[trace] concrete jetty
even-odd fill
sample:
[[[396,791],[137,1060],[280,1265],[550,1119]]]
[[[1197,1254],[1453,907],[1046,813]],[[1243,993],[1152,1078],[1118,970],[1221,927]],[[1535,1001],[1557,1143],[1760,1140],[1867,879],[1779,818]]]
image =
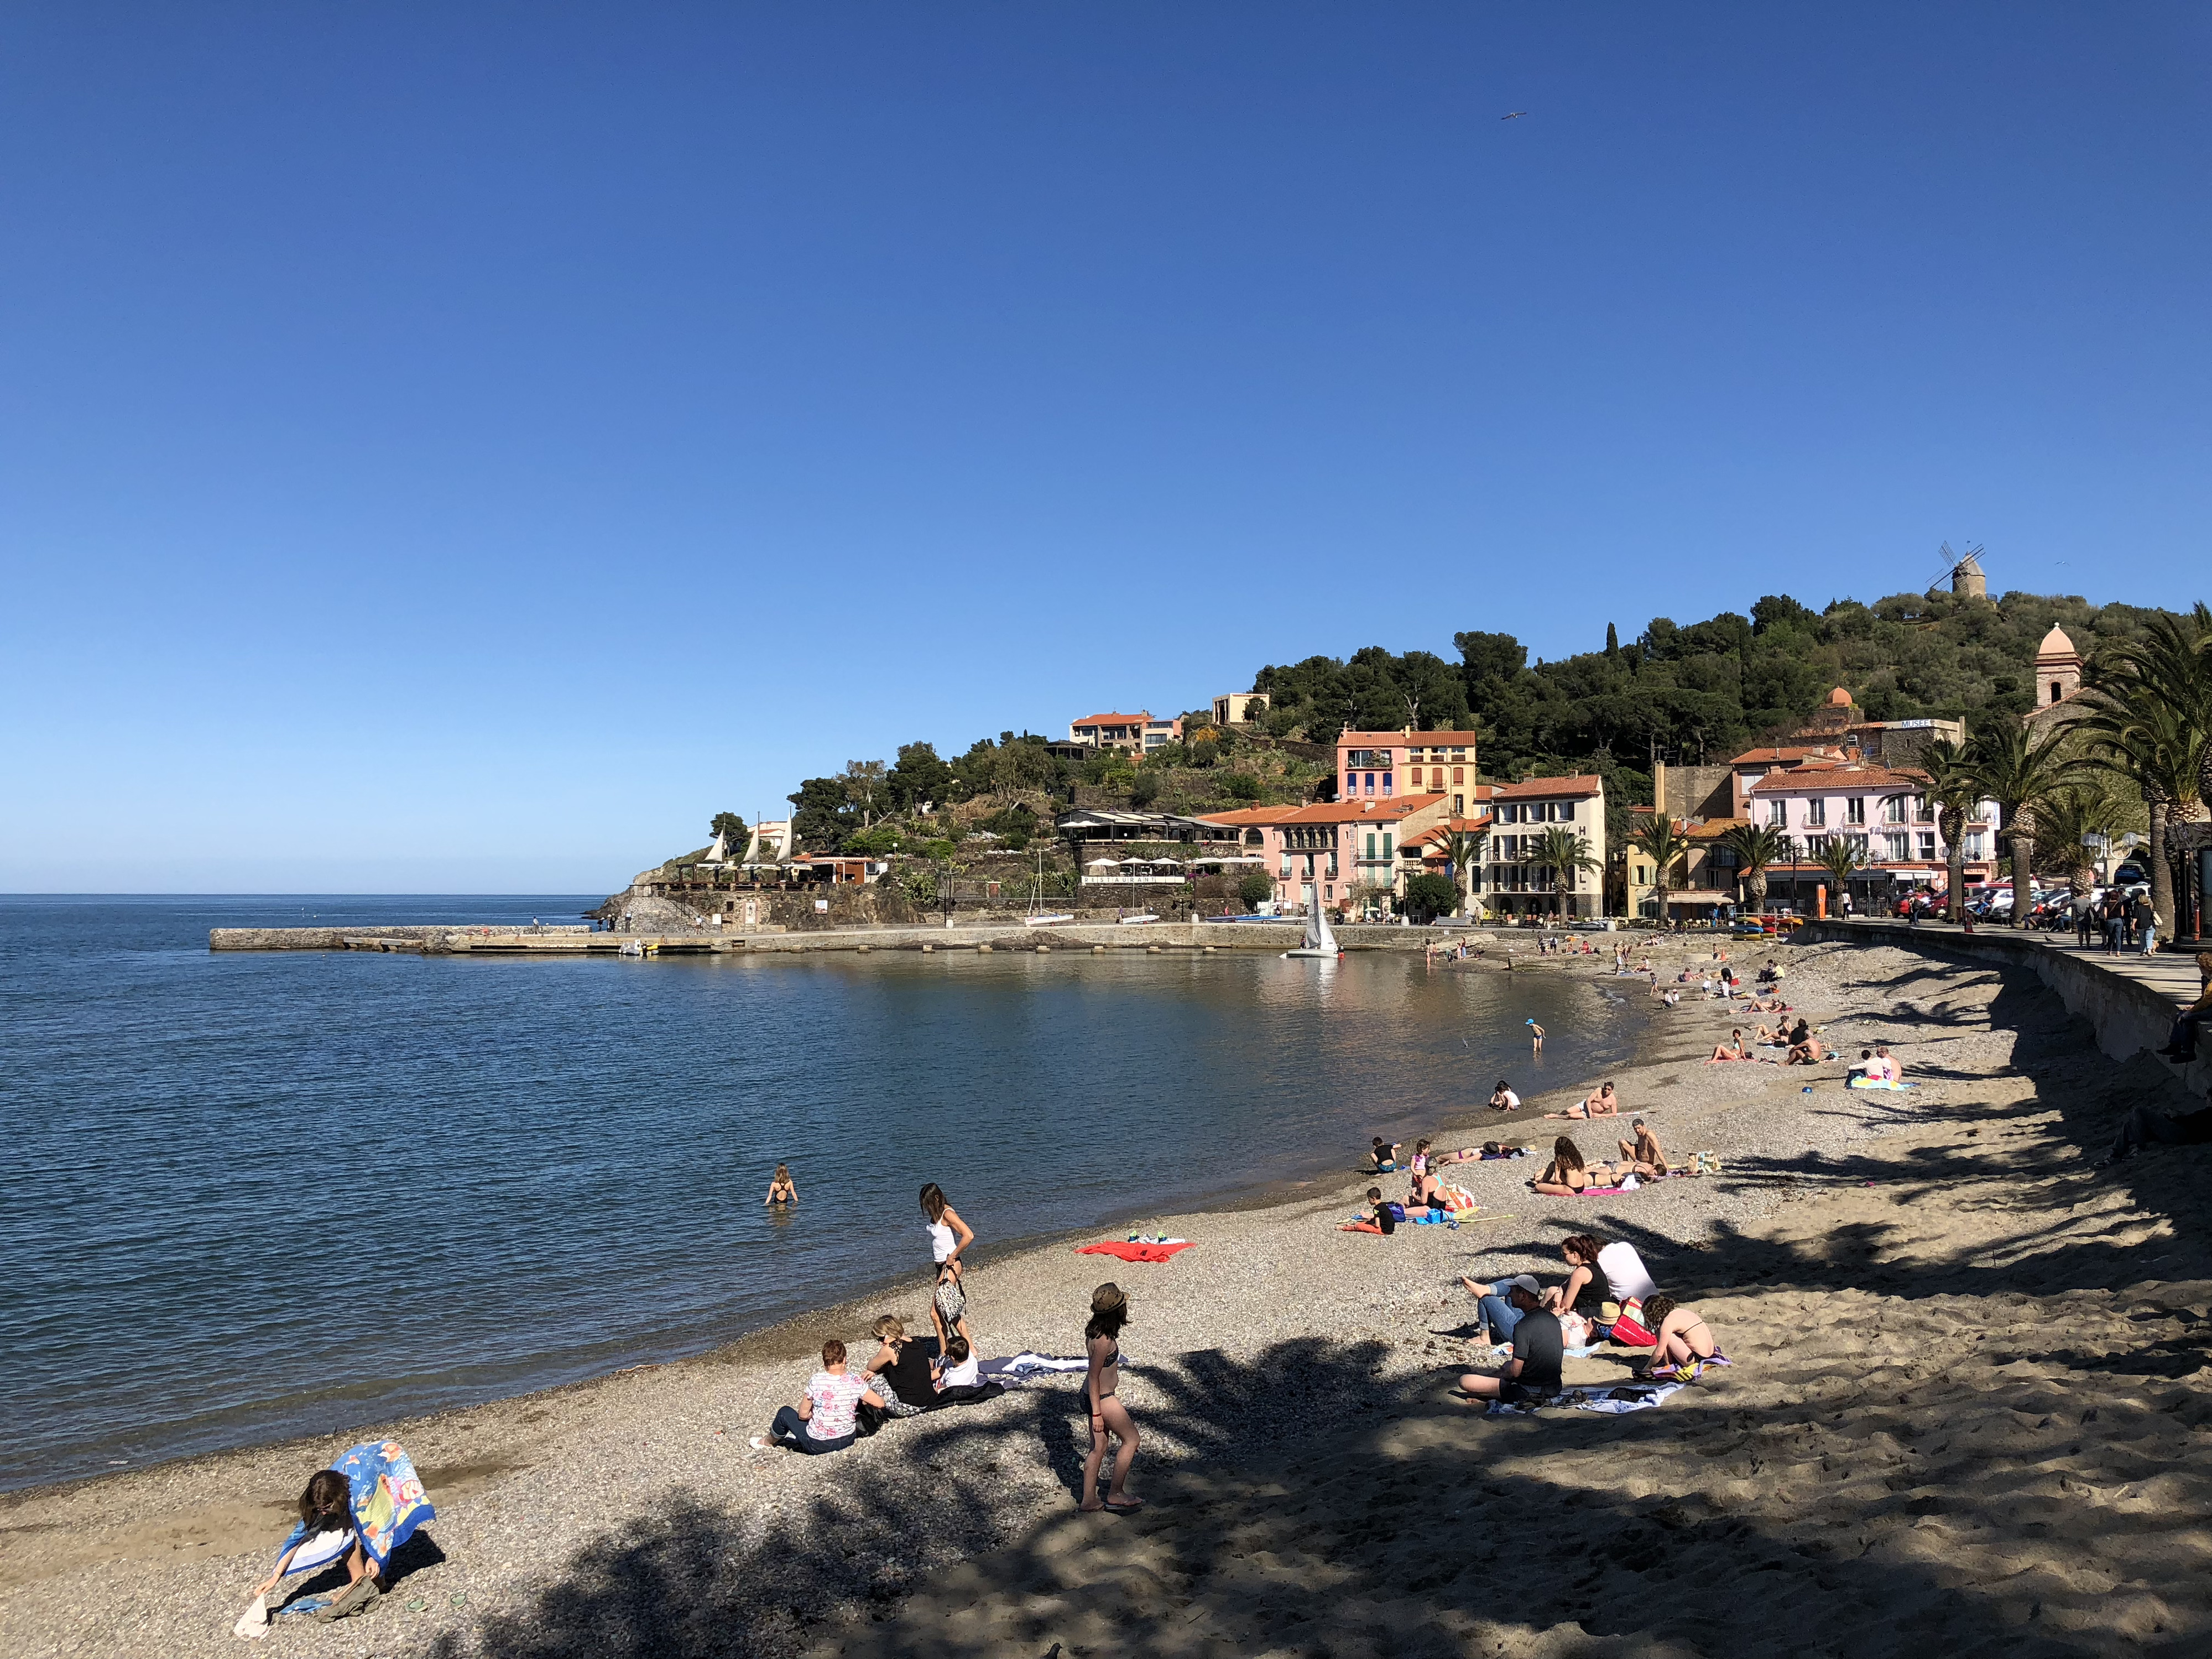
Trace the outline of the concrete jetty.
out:
[[[786,932],[706,929],[658,934],[607,932],[572,926],[515,929],[451,926],[221,928],[210,930],[210,951],[395,951],[429,955],[617,956],[632,945],[654,955],[765,955],[866,951],[965,951],[1015,949],[1034,952],[1037,947],[1139,951],[1237,950],[1281,952],[1303,942],[1303,923],[1199,921],[1120,925],[1109,922],[1029,927],[1018,921]],[[1352,924],[1334,930],[1346,951],[1421,950],[1426,944],[1469,936],[1468,929]],[[1484,935],[1486,948],[1494,951],[1514,939]]]

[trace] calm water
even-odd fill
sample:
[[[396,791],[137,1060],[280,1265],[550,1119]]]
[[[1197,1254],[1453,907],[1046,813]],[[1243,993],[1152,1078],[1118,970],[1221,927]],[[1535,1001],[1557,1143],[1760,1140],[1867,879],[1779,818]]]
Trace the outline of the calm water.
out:
[[[1548,1076],[1577,1080],[1626,1054],[1639,1012],[1600,1003],[1586,981],[1452,974],[1395,955],[1320,964],[1254,953],[1198,957],[877,954],[757,960],[515,962],[361,954],[210,955],[211,926],[573,919],[592,898],[7,898],[0,905],[0,1488],[471,1401],[698,1350],[927,1263],[915,1192],[938,1179],[987,1243],[1079,1227],[1281,1179],[1345,1170],[1371,1133],[1419,1132],[1503,1076],[1536,1085],[1521,1020],[1549,1026]],[[795,1218],[771,1219],[760,1200],[777,1160],[792,1164],[804,1200]]]

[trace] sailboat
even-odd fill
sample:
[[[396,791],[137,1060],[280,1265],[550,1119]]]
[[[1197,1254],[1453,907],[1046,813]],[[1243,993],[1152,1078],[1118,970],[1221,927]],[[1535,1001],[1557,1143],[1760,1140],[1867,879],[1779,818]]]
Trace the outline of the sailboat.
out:
[[[1341,949],[1330,929],[1322,904],[1317,899],[1310,905],[1304,940],[1301,945],[1284,953],[1285,958],[1316,958],[1335,959],[1341,956]]]

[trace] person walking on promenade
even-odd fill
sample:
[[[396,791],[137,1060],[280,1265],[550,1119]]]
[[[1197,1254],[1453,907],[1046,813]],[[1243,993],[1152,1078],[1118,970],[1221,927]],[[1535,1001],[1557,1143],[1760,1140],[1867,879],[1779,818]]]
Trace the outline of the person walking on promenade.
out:
[[[2155,948],[2156,913],[2147,892],[2138,892],[2130,904],[2130,916],[2140,955],[2154,955]]]
[[[921,1188],[920,1204],[926,1218],[925,1229],[930,1239],[936,1275],[930,1311],[940,1352],[956,1330],[974,1346],[975,1339],[965,1318],[964,1271],[959,1258],[976,1237],[946,1200],[939,1185],[931,1182]]]
[[[1095,1289],[1085,1336],[1089,1367],[1085,1387],[1091,1440],[1084,1470],[1080,1507],[1086,1510],[1109,1510],[1121,1514],[1141,1508],[1143,1500],[1132,1497],[1127,1490],[1127,1474],[1139,1444],[1139,1433],[1117,1395],[1121,1355],[1117,1339],[1129,1316],[1127,1297],[1115,1283],[1108,1282]],[[1120,1443],[1109,1487],[1103,1501],[1097,1491],[1110,1433]]]

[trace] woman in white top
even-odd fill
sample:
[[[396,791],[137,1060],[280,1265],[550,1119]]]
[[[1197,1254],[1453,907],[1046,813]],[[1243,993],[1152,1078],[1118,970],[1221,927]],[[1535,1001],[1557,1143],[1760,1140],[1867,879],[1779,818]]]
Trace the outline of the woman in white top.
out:
[[[974,1337],[965,1317],[965,1301],[960,1255],[975,1241],[975,1234],[947,1201],[939,1184],[931,1182],[921,1189],[920,1200],[936,1267],[936,1283],[930,1309],[941,1356],[951,1334],[957,1332],[973,1346]]]
[[[1544,1304],[1560,1313],[1574,1310],[1601,1275],[1607,1286],[1607,1298],[1622,1306],[1656,1295],[1656,1287],[1633,1246],[1621,1241],[1607,1244],[1589,1235],[1576,1235],[1561,1241],[1562,1256],[1571,1270],[1563,1287],[1542,1292]],[[1587,1310],[1594,1316],[1599,1310]]]

